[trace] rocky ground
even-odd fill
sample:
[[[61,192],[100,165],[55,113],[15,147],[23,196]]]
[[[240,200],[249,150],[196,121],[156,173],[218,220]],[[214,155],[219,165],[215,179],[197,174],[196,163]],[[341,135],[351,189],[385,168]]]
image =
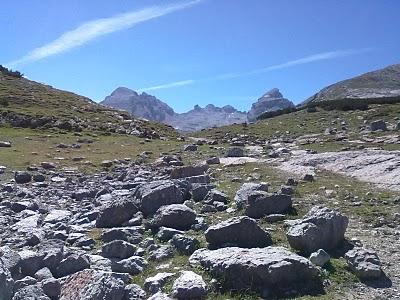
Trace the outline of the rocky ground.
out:
[[[399,237],[400,233],[400,220],[396,170],[398,159],[397,152],[367,150],[327,153],[300,150],[301,138],[288,142],[270,141],[267,147],[244,137],[219,146],[215,141],[194,139],[190,145],[179,144],[175,154],[163,155],[156,159],[144,160],[116,159],[101,162],[99,171],[89,174],[59,168],[57,164],[44,161],[20,171],[0,168],[4,172],[0,192],[0,299],[259,299],[288,298],[311,299],[400,299]],[[12,148],[14,144],[2,143],[1,148]]]

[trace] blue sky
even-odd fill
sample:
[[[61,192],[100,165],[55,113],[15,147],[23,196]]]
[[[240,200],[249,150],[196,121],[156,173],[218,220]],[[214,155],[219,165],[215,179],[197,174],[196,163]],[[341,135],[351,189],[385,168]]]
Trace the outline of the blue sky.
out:
[[[123,1],[93,0],[21,0],[17,1],[4,1],[0,14],[1,38],[0,63],[21,71],[30,79],[84,95],[96,101],[102,100],[118,86],[125,86],[135,90],[143,90],[165,101],[178,112],[188,111],[196,104],[203,106],[210,103],[220,106],[230,104],[242,110],[248,110],[253,102],[266,91],[277,86],[285,96],[297,104],[327,85],[369,71],[400,62],[400,17],[400,0],[231,0],[155,1],[151,0]]]

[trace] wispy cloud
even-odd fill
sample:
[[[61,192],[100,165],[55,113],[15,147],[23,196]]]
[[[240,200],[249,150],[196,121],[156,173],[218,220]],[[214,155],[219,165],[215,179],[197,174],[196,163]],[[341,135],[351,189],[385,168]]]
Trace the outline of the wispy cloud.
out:
[[[193,1],[180,2],[168,5],[147,7],[143,9],[121,14],[107,18],[96,19],[82,24],[73,30],[63,33],[60,37],[49,43],[33,50],[21,58],[6,64],[7,66],[11,67],[36,61],[65,52],[69,50],[83,45],[101,36],[132,27],[137,24],[143,22],[186,8],[190,7],[202,1],[203,0],[191,0]]]
[[[197,81],[193,80],[190,79],[188,80],[179,81],[161,85],[144,88],[138,90],[139,92],[148,91],[152,91],[156,90],[169,88],[174,87],[189,85],[194,83]]]
[[[294,60],[289,61],[279,64],[269,66],[244,72],[230,73],[226,73],[217,75],[210,77],[200,79],[192,80],[184,80],[141,89],[139,91],[149,91],[162,89],[180,86],[191,85],[199,82],[224,80],[259,74],[264,73],[271,72],[271,71],[289,68],[300,65],[309,64],[314,62],[328,60],[355,55],[367,52],[372,51],[372,48],[361,48],[363,49],[358,49],[338,50],[326,52],[319,53],[307,56]]]

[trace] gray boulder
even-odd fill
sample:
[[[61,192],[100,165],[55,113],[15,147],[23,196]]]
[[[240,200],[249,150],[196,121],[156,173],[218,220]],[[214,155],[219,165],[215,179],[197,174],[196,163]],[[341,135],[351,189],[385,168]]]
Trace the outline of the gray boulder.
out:
[[[371,121],[370,127],[371,131],[375,131],[380,130],[385,131],[387,130],[387,126],[385,121],[381,120],[377,120],[372,122]]]
[[[214,187],[213,185],[209,184],[202,184],[194,183],[196,184],[192,184],[192,197],[194,201],[199,202],[197,201],[201,201],[205,198],[209,191],[211,191]]]
[[[169,241],[174,235],[178,234],[182,234],[185,232],[176,229],[165,227],[161,227],[157,234],[157,237],[162,241]]]
[[[184,166],[176,167],[171,171],[170,178],[172,179],[176,179],[189,177],[202,175],[208,170],[208,166],[206,165],[193,165],[188,166]]]
[[[125,287],[125,296],[124,300],[144,300],[146,297],[146,293],[139,285],[135,284],[130,284]]]
[[[161,261],[165,259],[170,258],[174,256],[174,250],[172,246],[168,245],[162,245],[150,251],[149,252],[149,260],[154,261]]]
[[[290,195],[283,194],[277,193],[269,193],[262,191],[253,191],[248,197],[247,201],[244,206],[246,215],[253,218],[260,218],[267,215],[273,214],[277,214],[282,213],[287,211],[291,208],[292,204],[292,199]]]
[[[267,192],[268,190],[268,184],[266,183],[244,183],[236,193],[234,200],[235,201],[238,208],[244,208],[248,200],[249,195],[253,192],[256,191],[263,191]]]
[[[10,272],[2,262],[0,262],[0,299],[3,300],[9,300],[12,298],[13,294],[14,285],[14,281],[11,276]]]
[[[20,273],[20,269],[21,259],[20,255],[9,247],[8,246],[4,246],[0,248],[0,264],[2,265],[10,271],[11,275],[14,279],[16,276],[17,278]]]
[[[247,249],[235,247],[228,247],[215,250],[201,249],[194,252],[189,260],[191,264],[201,266],[210,272],[212,276],[218,279],[222,279],[224,288],[239,290],[251,290],[259,292],[265,289],[284,291],[295,287],[299,284],[302,286],[308,286],[315,282],[318,274],[317,268],[307,259],[291,252],[282,247],[253,248]]]
[[[243,157],[245,156],[244,149],[240,147],[231,147],[226,150],[225,157]]]
[[[196,238],[186,235],[179,234],[175,234],[172,238],[170,242],[178,251],[179,252],[183,254],[188,255],[192,254],[195,250],[199,248],[200,243]]]
[[[181,191],[177,185],[173,182],[169,180],[164,180],[160,181],[155,181],[141,185],[138,189],[135,195],[138,205],[145,216],[153,214],[162,206],[166,205],[183,203],[184,199]]]
[[[12,299],[15,300],[51,300],[44,292],[40,285],[36,284],[37,285],[30,285],[18,290]]]
[[[379,278],[383,273],[381,266],[381,263],[378,256],[376,252],[372,250],[358,247],[357,247],[345,253],[345,258],[350,269],[359,277],[363,279]]]
[[[305,253],[311,253],[319,249],[330,250],[335,248],[344,240],[344,236],[348,223],[348,218],[338,212],[322,206],[315,206],[305,215],[303,219],[291,221],[288,222],[289,228],[286,233],[289,243],[292,247]]]
[[[132,217],[138,210],[137,206],[131,200],[127,199],[120,199],[113,201],[109,202],[104,205],[99,209],[99,213],[96,220],[96,227],[116,227],[120,226],[125,222],[129,221]]]
[[[218,190],[214,189],[211,189],[207,194],[203,202],[207,204],[212,204],[215,202],[220,202],[226,204],[229,202],[229,197],[224,193]]]
[[[142,227],[138,227],[134,226],[135,227],[126,227],[118,228],[104,229],[102,233],[101,238],[105,243],[110,242],[116,240],[121,240],[126,241],[133,244],[136,244],[141,242],[143,238],[143,234],[144,230]]]
[[[136,246],[125,241],[121,240],[114,240],[102,246],[102,256],[108,258],[117,258],[124,259],[129,257],[135,254],[136,250]]]
[[[196,221],[196,215],[195,211],[185,205],[181,204],[172,204],[170,205],[164,206],[158,209],[154,216],[152,223],[153,227],[168,227],[180,230],[185,230],[190,228]]]
[[[95,299],[110,300],[123,300],[125,295],[124,281],[120,277],[118,274],[87,269],[69,276],[62,285],[59,300],[91,300]]]
[[[317,250],[319,251],[314,252],[310,255],[309,260],[314,264],[321,267],[328,263],[330,259],[330,255],[322,249]]]
[[[25,171],[17,171],[16,173],[15,171],[14,178],[16,183],[21,184],[29,183],[32,179],[32,178],[31,174]]]
[[[112,264],[112,271],[115,272],[124,273],[128,273],[131,275],[136,275],[144,271],[148,264],[146,260],[144,258],[137,256],[132,256],[130,257],[122,260],[116,261]]]
[[[208,228],[205,233],[206,239],[211,247],[219,247],[228,245],[231,246],[235,246],[247,248],[260,247],[265,247],[272,244],[271,236],[261,228],[259,226],[255,220],[245,216],[235,217],[222,222]]]
[[[21,258],[20,265],[22,274],[28,276],[33,276],[38,270],[42,268],[44,255],[41,253],[35,251],[29,250],[23,250],[18,253]]]
[[[175,280],[172,287],[172,296],[177,299],[203,299],[207,294],[207,288],[206,284],[201,276],[191,271],[182,271],[180,277]]]
[[[76,253],[77,254],[71,254],[61,261],[56,270],[56,274],[55,274],[58,278],[66,276],[80,271],[86,269],[90,267],[90,262],[88,257],[84,254],[80,254]]]
[[[152,294],[154,294],[160,291],[163,286],[167,283],[168,279],[169,279],[175,275],[175,273],[158,273],[154,276],[146,278],[145,282],[144,283],[144,289]]]
[[[42,289],[45,294],[52,299],[58,299],[59,296],[61,291],[61,284],[59,280],[52,278],[50,278],[45,280],[40,283]]]

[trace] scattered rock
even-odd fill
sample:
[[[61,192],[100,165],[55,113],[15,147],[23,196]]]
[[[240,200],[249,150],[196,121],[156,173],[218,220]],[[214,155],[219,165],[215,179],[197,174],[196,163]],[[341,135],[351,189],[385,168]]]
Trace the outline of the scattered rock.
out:
[[[175,234],[172,238],[171,240],[171,244],[181,253],[187,255],[191,255],[195,250],[199,248],[200,243],[196,238],[189,236],[180,234]]]
[[[359,277],[363,279],[379,278],[383,273],[381,266],[381,263],[378,256],[376,252],[372,250],[359,247],[357,247],[345,253],[345,258],[349,266],[354,273]]]
[[[306,253],[311,253],[319,249],[330,250],[335,248],[344,240],[344,236],[348,223],[348,218],[338,212],[322,206],[315,206],[301,219],[288,222],[289,228],[286,234],[290,245],[294,248]]]
[[[153,214],[162,206],[166,205],[183,203],[184,199],[181,191],[178,186],[174,184],[174,182],[167,180],[162,181],[154,181],[150,183],[146,183],[139,187],[135,196],[137,199],[140,209],[143,213],[145,217],[146,216]]]
[[[232,246],[236,246],[248,248],[270,246],[272,242],[270,234],[261,229],[255,220],[248,217],[243,216],[241,217],[236,217],[232,218],[210,227],[206,230],[205,234],[207,242],[209,243],[211,247]]]
[[[330,258],[329,254],[324,251],[323,249],[319,249],[318,251],[314,252],[310,255],[309,260],[314,264],[321,267],[325,265],[325,264],[329,262]]]
[[[232,148],[228,148],[226,151],[225,157],[243,157],[245,156],[244,149],[240,147],[230,147]]]
[[[131,200],[127,199],[117,199],[119,200],[112,201],[104,205],[100,208],[99,213],[96,220],[96,227],[117,227],[130,220],[135,213],[138,212],[138,207]]]
[[[102,255],[103,257],[112,258],[117,258],[124,259],[129,257],[135,254],[136,250],[135,246],[125,241],[121,240],[114,240],[102,246]]]
[[[162,227],[162,226],[176,229],[181,230],[189,229],[196,221],[196,212],[185,205],[181,204],[173,204],[164,206],[163,206],[157,210],[156,214],[155,214],[152,222],[152,226],[157,227]]]
[[[102,299],[123,300],[125,294],[124,281],[120,279],[119,275],[114,273],[105,272],[88,269],[74,274],[68,277],[62,285],[60,296],[60,300],[85,300]]]
[[[387,130],[387,126],[385,122],[382,120],[377,120],[372,122],[371,121],[370,127],[371,131],[376,131],[380,130],[385,131]]]
[[[223,279],[224,288],[239,290],[251,290],[259,292],[265,289],[268,289],[280,292],[295,288],[299,285],[304,287],[313,284],[318,274],[317,268],[308,260],[281,247],[252,248],[248,249],[233,247],[228,247],[215,250],[200,249],[194,252],[190,258],[190,263],[194,265],[200,265],[211,273],[212,276],[218,279]]]
[[[207,288],[206,284],[201,276],[191,271],[183,271],[180,276],[180,277],[175,280],[172,287],[172,295],[177,299],[203,299],[207,294]]]
[[[21,184],[29,183],[32,179],[32,178],[31,174],[25,171],[17,171],[16,173],[15,171],[14,178],[16,183]]]

